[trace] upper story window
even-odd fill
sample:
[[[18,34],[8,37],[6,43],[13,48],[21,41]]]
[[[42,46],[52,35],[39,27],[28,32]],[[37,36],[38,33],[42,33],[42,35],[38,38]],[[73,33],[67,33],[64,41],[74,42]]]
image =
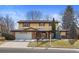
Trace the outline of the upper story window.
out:
[[[31,25],[28,23],[24,23],[23,26],[25,27],[29,27]]]
[[[49,23],[49,26],[51,26],[51,23]]]
[[[39,23],[39,26],[45,26],[45,23]]]

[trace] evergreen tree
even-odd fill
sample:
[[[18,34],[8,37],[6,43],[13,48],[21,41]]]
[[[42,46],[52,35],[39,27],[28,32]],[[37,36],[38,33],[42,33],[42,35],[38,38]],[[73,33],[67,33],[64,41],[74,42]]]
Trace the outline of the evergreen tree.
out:
[[[76,21],[75,23],[76,20],[74,16],[74,11],[72,7],[73,6],[67,6],[67,8],[64,14],[63,19],[62,18],[63,24],[62,22],[63,29],[69,30],[68,34],[68,38],[73,38],[73,40],[76,36],[74,35],[78,35],[76,33],[76,29],[77,25],[76,27]]]
[[[53,33],[52,37],[55,38],[56,36],[56,30],[55,19],[53,17],[52,26],[52,35]]]
[[[63,23],[62,22],[63,29],[69,29],[71,25],[71,23],[75,21],[74,16],[74,12],[72,6],[67,6],[67,8],[62,19]]]
[[[69,32],[69,38],[72,39],[76,39],[77,37],[76,26],[74,22],[71,24],[71,26]]]
[[[69,42],[72,46],[77,40],[76,39],[77,39],[77,35],[76,26],[74,22],[71,24],[71,26],[69,32],[69,37],[70,39],[74,39],[76,40],[69,40]]]

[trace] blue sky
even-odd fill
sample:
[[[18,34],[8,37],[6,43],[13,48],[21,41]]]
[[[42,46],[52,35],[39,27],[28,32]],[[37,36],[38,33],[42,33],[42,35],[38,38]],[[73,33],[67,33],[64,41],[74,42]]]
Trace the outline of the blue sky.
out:
[[[3,16],[7,15],[7,14],[11,16],[15,22],[16,24],[18,20],[22,20],[27,19],[26,13],[31,10],[38,10],[42,12],[44,16],[45,15],[52,15],[52,17],[55,17],[58,21],[60,17],[60,14],[62,14],[66,8],[66,5],[0,5],[0,17],[2,15]],[[79,12],[79,6],[78,5],[74,5],[73,7],[76,12]]]

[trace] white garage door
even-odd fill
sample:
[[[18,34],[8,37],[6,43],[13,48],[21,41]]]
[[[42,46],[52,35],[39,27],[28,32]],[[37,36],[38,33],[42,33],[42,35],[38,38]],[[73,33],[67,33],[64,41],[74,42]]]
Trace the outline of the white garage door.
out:
[[[15,36],[17,40],[22,40],[20,39],[24,40],[28,40],[32,39],[32,33],[30,32],[25,32],[27,33],[23,32],[19,32],[15,33]]]

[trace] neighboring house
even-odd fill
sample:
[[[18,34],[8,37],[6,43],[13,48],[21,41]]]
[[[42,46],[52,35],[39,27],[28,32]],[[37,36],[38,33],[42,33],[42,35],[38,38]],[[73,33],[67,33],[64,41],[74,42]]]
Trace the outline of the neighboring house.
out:
[[[68,30],[63,29],[61,30],[60,31],[60,38],[65,39],[67,39],[68,35],[67,37]]]
[[[79,27],[76,28],[77,33],[77,37],[79,40]]]
[[[63,39],[68,39],[68,34],[69,30],[67,29],[63,29],[60,31],[60,35],[62,39],[65,38]],[[76,30],[77,34],[76,38],[79,39],[79,28],[77,26]]]
[[[50,20],[20,20],[19,22],[18,20],[18,25],[19,25],[18,29],[14,30],[11,30],[11,31],[14,35],[16,38],[17,39],[36,39],[37,37],[38,36],[39,36],[41,40],[41,38],[48,39],[50,38],[51,31],[52,29],[51,30],[51,25],[52,21]],[[56,20],[56,28],[58,24],[58,23]]]

